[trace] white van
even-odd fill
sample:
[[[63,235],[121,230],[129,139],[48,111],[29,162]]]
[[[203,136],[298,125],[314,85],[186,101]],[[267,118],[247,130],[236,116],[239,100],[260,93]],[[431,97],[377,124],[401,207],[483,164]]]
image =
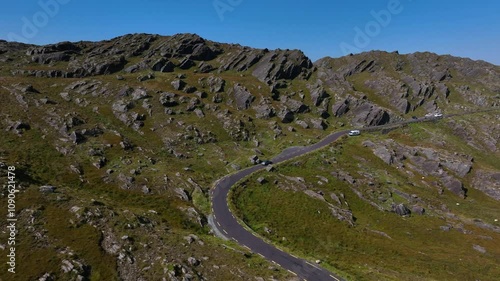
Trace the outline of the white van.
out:
[[[349,131],[348,135],[351,136],[356,136],[360,135],[360,131],[358,130],[353,130]]]

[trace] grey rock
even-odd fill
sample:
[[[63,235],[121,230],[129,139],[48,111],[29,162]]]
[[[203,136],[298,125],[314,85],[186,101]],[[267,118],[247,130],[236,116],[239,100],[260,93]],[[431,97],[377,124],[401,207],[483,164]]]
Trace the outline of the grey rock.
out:
[[[113,111],[119,113],[124,113],[128,111],[132,106],[130,103],[123,100],[119,100],[114,103],[113,102],[112,109]]]
[[[276,115],[274,108],[270,105],[266,104],[260,104],[252,107],[254,109],[256,113],[255,117],[261,119],[268,119]]]
[[[188,59],[187,57],[183,59],[179,64],[179,68],[186,70],[196,65],[194,61],[192,61],[189,57]]]
[[[318,106],[329,96],[323,87],[318,87],[313,90],[310,92],[312,102],[314,106]]]
[[[152,67],[152,70],[155,71],[166,73],[167,72],[173,72],[175,67],[175,65],[170,61],[164,58],[161,58],[155,62]]]
[[[179,198],[184,201],[190,201],[190,197],[187,191],[181,188],[175,188],[174,191]]]
[[[176,90],[183,90],[186,85],[186,83],[182,80],[178,79],[171,82],[172,87]]]
[[[144,99],[149,97],[146,91],[147,90],[141,89],[137,89],[133,92],[132,93],[132,99],[136,101],[139,100]]]
[[[98,169],[99,169],[103,168],[106,164],[107,163],[107,159],[105,157],[101,157],[99,158],[98,158],[96,162],[93,163],[93,167],[94,166]]]
[[[124,56],[110,56],[106,57],[94,57],[86,59],[83,62],[79,61],[70,61],[69,66],[70,71],[74,77],[84,77],[91,76],[112,74],[119,71],[123,69],[127,62]]]
[[[190,94],[196,92],[197,90],[197,88],[193,86],[186,86],[183,91],[186,93]]]
[[[72,55],[68,52],[55,52],[53,53],[45,53],[39,54],[32,56],[32,61],[36,63],[43,64],[47,64],[64,61],[69,61]]]
[[[194,111],[201,103],[199,99],[195,97],[194,97],[190,99],[187,107],[186,108],[187,111]]]
[[[372,148],[376,146],[375,143],[371,142],[373,141],[367,140],[365,141],[361,144],[365,147],[367,147]]]
[[[198,71],[201,73],[208,73],[214,70],[215,69],[212,65],[205,62],[201,62],[198,67]]]
[[[407,216],[411,214],[411,212],[405,205],[401,203],[402,204],[394,205],[393,204],[392,211],[401,216]]]
[[[307,129],[309,128],[309,124],[305,121],[301,120],[297,120],[295,123],[302,127],[302,128]]]
[[[254,155],[249,158],[250,159],[250,163],[253,165],[260,163],[259,157],[256,155]]]
[[[144,63],[138,63],[140,64],[135,64],[128,67],[123,70],[127,73],[135,73],[139,71],[143,70],[147,68],[147,65]]]
[[[457,179],[450,177],[451,178],[444,179],[444,186],[449,190],[458,196],[462,198],[465,198],[466,196],[466,190],[464,187],[462,182]]]
[[[190,264],[192,266],[198,266],[200,263],[200,261],[193,257],[189,257],[187,260],[189,265]]]
[[[233,168],[235,171],[241,170],[241,167],[238,165],[234,163],[233,163],[230,165],[232,169]]]
[[[176,106],[179,104],[176,98],[177,96],[177,95],[173,93],[163,92],[165,93],[161,93],[160,96],[159,100],[160,104],[161,104],[166,107],[171,107]]]
[[[284,108],[280,110],[277,115],[282,123],[292,123],[295,118],[295,117],[294,113],[286,108]]]
[[[285,103],[288,109],[294,113],[305,113],[309,111],[309,107],[302,102],[297,100],[291,99],[287,99],[287,100]]]
[[[394,160],[394,153],[388,150],[387,147],[383,146],[379,146],[373,151],[375,155],[385,162],[385,163],[389,165],[393,164]]]
[[[302,74],[305,79],[309,72],[309,71],[313,66],[311,61],[300,51],[297,50],[287,51],[278,50],[274,51],[268,51],[264,50],[264,56],[258,60],[259,55],[257,55],[253,61],[259,60],[255,65],[252,75],[258,78],[259,80],[264,82],[275,81],[282,79],[293,79]]]
[[[198,81],[201,86],[207,88],[213,93],[219,93],[224,92],[225,84],[226,86],[226,81],[220,77],[216,76],[211,76],[207,78],[203,78]]]
[[[355,116],[353,119],[353,123],[358,125],[362,125],[373,126],[382,125],[386,124],[390,122],[390,116],[387,111],[377,106],[372,105],[367,103],[357,107],[354,111]]]
[[[411,212],[415,214],[422,215],[424,215],[425,211],[426,210],[422,207],[418,205],[414,205],[412,208]]]
[[[325,123],[323,119],[313,119],[309,121],[314,129],[324,130],[328,127],[326,123]]]
[[[485,254],[487,252],[485,248],[479,245],[473,245],[473,249],[483,254]]]
[[[138,76],[137,79],[138,81],[143,82],[148,80],[152,80],[156,78],[155,77],[154,73],[149,73],[147,74]]]
[[[26,131],[31,129],[31,127],[27,122],[21,121],[17,121],[13,124],[12,128],[17,131],[19,132]]]
[[[201,99],[206,98],[207,98],[207,93],[203,91],[198,91],[194,93],[197,97]]]
[[[345,114],[349,111],[349,102],[347,99],[342,101],[335,103],[332,108],[332,112],[335,117],[339,117]]]
[[[445,232],[446,232],[450,231],[451,227],[449,226],[440,226],[440,229]]]
[[[216,94],[212,97],[212,102],[216,103],[220,103],[224,101],[222,100],[224,100],[222,95],[218,93]]]
[[[441,165],[447,168],[455,173],[460,177],[464,177],[471,171],[472,167],[472,163],[470,162],[468,163],[460,161],[444,161],[440,163],[442,164]]]
[[[405,114],[409,112],[411,108],[411,104],[409,103],[407,99],[400,99],[396,106],[396,107],[401,113]]]
[[[43,193],[54,193],[56,189],[56,187],[48,185],[43,186],[39,187],[39,191]]]
[[[249,92],[247,88],[239,84],[235,84],[232,90],[232,94],[235,100],[237,109],[246,109],[250,108],[251,104],[255,99],[255,97]]]
[[[205,116],[205,115],[201,109],[197,108],[195,110],[194,108],[194,113],[200,118],[206,117]]]
[[[73,143],[78,144],[80,144],[85,141],[85,137],[79,132],[73,131],[69,136]]]

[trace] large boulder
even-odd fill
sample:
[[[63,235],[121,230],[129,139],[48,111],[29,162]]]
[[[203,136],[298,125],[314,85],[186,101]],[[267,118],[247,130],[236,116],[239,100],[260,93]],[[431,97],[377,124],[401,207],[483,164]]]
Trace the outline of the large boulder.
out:
[[[225,84],[226,84],[225,80],[219,77],[213,76],[211,76],[207,78],[202,78],[198,81],[201,86],[205,88],[209,88],[210,92],[215,93],[219,93],[224,91]]]
[[[172,80],[171,84],[174,89],[179,91],[184,89],[185,85],[186,87],[186,82],[185,82],[182,80],[178,79],[173,81]]]
[[[411,104],[407,101],[409,100],[403,98],[398,101],[396,105],[397,109],[402,113],[405,114],[409,112],[411,108]]]
[[[261,103],[261,104],[254,106],[253,107],[256,113],[256,118],[265,119],[271,118],[272,117],[276,115],[274,108],[270,105],[269,104]]]
[[[354,117],[352,121],[354,124],[358,125],[375,126],[387,124],[390,122],[390,116],[388,112],[380,107],[373,105],[369,103],[365,103],[354,110]]]
[[[232,94],[235,100],[237,108],[240,109],[248,109],[251,105],[251,104],[255,99],[255,97],[249,92],[247,88],[239,84],[235,84],[232,89]]]
[[[294,113],[290,110],[286,108],[284,108],[280,110],[277,115],[280,119],[282,123],[289,123],[293,122],[294,118],[295,118]]]
[[[402,204],[394,205],[392,207],[392,211],[401,216],[409,216],[411,213],[407,206],[401,203]]]
[[[286,99],[286,100],[284,103],[287,107],[290,110],[295,113],[304,113],[309,111],[309,107],[301,101],[289,98],[290,99]]]
[[[101,57],[91,57],[84,60],[83,62],[75,61],[70,62],[69,67],[70,71],[72,72],[74,77],[83,77],[99,75],[103,75],[112,74],[117,72],[123,69],[127,62],[124,56],[109,56],[105,58]]]
[[[314,89],[312,89],[310,95],[311,95],[311,99],[314,106],[318,106],[329,96],[323,87],[318,87]]]
[[[312,119],[310,122],[312,126],[312,128],[321,130],[325,130],[328,127],[324,120],[320,118],[321,119]]]
[[[347,99],[335,103],[332,107],[332,112],[335,117],[340,117],[345,114],[349,111],[349,100]]]
[[[444,185],[448,190],[452,192],[456,195],[462,198],[465,198],[466,196],[466,191],[467,191],[464,187],[462,182],[457,179],[452,177],[448,177],[448,178],[443,179]]]
[[[177,98],[176,100],[177,95],[173,93],[163,92],[165,93],[161,93],[160,96],[159,100],[160,104],[161,104],[166,107],[172,107],[178,105],[178,103]]]
[[[161,58],[155,62],[152,66],[152,70],[154,71],[163,72],[173,72],[175,67],[175,65],[170,61],[164,58]]]
[[[71,57],[70,53],[64,52],[58,52],[54,53],[47,53],[35,55],[32,57],[32,61],[41,64],[46,64],[63,61],[69,61]]]

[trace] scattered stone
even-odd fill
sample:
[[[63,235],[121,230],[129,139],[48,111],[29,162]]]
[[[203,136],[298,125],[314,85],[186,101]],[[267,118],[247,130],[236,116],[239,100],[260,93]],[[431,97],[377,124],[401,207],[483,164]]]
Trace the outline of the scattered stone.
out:
[[[182,80],[178,79],[173,81],[172,80],[171,84],[174,89],[179,91],[183,90],[186,85],[186,83]]]
[[[169,72],[173,72],[175,67],[175,65],[171,62],[168,60],[164,58],[161,58],[153,64],[152,69],[153,71],[164,72],[162,73]]]
[[[479,245],[473,245],[473,249],[483,254],[485,254],[487,252],[485,248]]]
[[[138,76],[137,79],[138,80],[141,82],[148,81],[146,80],[151,80],[155,79],[155,75],[152,73],[148,73],[150,74],[142,75]]]
[[[43,193],[54,193],[56,189],[56,187],[48,185],[43,186],[39,187],[39,191]]]
[[[187,261],[188,261],[188,263],[192,266],[198,266],[200,263],[200,261],[193,257],[189,257]]]
[[[136,101],[139,100],[144,99],[149,97],[146,91],[147,90],[141,89],[136,89],[132,94],[132,99]]]
[[[325,123],[323,119],[313,119],[309,122],[311,122],[312,126],[314,129],[325,130],[327,128],[327,124]]]
[[[402,204],[394,205],[393,204],[392,211],[401,216],[408,216],[412,213],[411,212],[405,205],[401,203]]]
[[[425,211],[426,210],[422,207],[418,205],[414,205],[416,206],[413,206],[411,212],[419,215],[424,215]]]
[[[70,138],[74,144],[80,144],[85,141],[85,137],[79,132],[78,132],[75,131],[70,134]]]
[[[192,111],[200,118],[204,118],[205,116],[205,115],[201,109],[197,108]]]
[[[254,155],[250,157],[250,161],[252,165],[254,165],[259,163],[262,161],[260,161],[258,156],[256,155]]]
[[[297,120],[295,123],[302,127],[302,128],[307,129],[309,128],[309,124],[305,121],[301,120]]]

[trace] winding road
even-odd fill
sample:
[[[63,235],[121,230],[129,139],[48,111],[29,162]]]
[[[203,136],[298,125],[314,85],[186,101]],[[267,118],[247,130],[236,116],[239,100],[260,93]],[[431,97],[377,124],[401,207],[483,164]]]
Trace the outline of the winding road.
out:
[[[317,265],[284,252],[259,238],[239,224],[238,221],[231,212],[228,203],[228,195],[231,187],[240,180],[259,170],[266,168],[261,165],[255,165],[242,170],[218,180],[210,192],[213,211],[213,218],[212,227],[217,228],[216,231],[233,240],[252,251],[275,263],[304,280],[313,281],[338,281],[343,279],[336,275]],[[285,149],[282,153],[271,160],[275,164],[300,156],[326,146],[349,132],[347,131],[340,131],[329,135],[317,143],[304,147],[296,147]],[[459,115],[472,114],[477,112],[449,115],[438,118],[433,117],[429,118],[423,118],[361,129],[361,131],[377,130],[381,129],[397,127],[402,125],[411,123],[433,121],[437,119]]]
[[[257,171],[266,168],[261,165],[255,165],[223,178],[217,182],[211,192],[214,226],[225,236],[234,240],[241,245],[288,270],[292,273],[305,280],[323,281],[342,280],[341,278],[314,264],[284,252],[278,249],[274,246],[265,242],[248,231],[241,225],[230,211],[227,199],[230,189],[236,182]],[[304,147],[290,148],[271,160],[275,164],[288,160],[323,147],[336,140],[348,131],[342,131],[330,135],[319,142],[310,146]]]

